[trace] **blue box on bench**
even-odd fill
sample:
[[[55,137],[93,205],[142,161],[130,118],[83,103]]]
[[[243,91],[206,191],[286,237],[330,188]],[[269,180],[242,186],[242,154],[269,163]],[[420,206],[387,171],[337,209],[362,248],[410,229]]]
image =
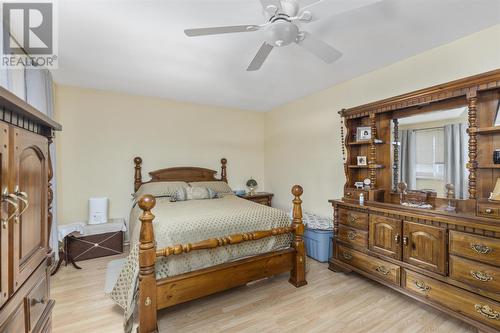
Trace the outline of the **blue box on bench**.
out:
[[[320,262],[327,262],[333,254],[333,243],[332,245],[333,231],[331,230],[319,230],[305,228],[304,237],[307,255]]]

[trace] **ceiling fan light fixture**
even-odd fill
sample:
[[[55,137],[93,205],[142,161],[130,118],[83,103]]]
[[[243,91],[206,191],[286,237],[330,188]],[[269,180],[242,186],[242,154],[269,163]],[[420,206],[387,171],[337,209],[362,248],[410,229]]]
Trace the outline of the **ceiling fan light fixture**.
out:
[[[273,45],[280,47],[288,45],[296,41],[299,32],[298,28],[295,24],[285,21],[277,21],[268,26],[265,31],[266,35],[266,40],[268,44]]]

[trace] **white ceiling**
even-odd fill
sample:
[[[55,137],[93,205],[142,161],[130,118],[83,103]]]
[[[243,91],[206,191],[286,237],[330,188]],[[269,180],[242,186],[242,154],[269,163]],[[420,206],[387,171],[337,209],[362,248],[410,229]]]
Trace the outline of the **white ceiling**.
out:
[[[245,24],[261,24],[265,22],[259,0],[59,0],[59,69],[53,72],[56,83],[125,92],[218,106],[264,111],[339,83],[494,25],[500,23],[500,0],[387,0],[345,13],[332,16],[313,23],[302,24],[302,29],[331,44],[344,54],[340,60],[330,65],[324,63],[296,45],[274,49],[260,71],[247,72],[246,68],[263,41],[262,31],[191,38],[184,36],[183,29],[190,28]],[[301,0],[301,4],[310,4],[316,0]],[[342,3],[350,0],[322,0]]]

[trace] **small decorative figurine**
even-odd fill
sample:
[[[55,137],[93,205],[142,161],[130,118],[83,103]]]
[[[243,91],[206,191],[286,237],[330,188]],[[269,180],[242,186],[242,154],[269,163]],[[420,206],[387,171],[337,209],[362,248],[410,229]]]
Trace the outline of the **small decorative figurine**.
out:
[[[369,178],[365,178],[363,182],[365,190],[366,189],[370,189],[371,181]]]
[[[248,186],[249,191],[249,195],[251,195],[251,196],[255,194],[255,190],[258,185],[256,181],[251,177],[246,183],[247,188]]]
[[[358,189],[363,189],[364,187],[364,183],[362,182],[355,182],[355,184],[354,184],[357,190]]]

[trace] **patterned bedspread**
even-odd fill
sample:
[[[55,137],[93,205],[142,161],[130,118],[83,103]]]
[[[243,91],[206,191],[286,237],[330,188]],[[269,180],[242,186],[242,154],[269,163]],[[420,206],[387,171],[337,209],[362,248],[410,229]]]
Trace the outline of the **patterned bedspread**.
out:
[[[152,211],[155,216],[154,223],[155,237],[158,249],[178,244],[191,243],[210,238],[239,233],[289,226],[290,220],[286,213],[280,210],[239,198],[233,195],[226,195],[219,199],[181,201],[183,202],[170,202],[168,198],[157,198],[156,206]],[[291,243],[291,235],[287,234],[254,241],[207,250],[194,251],[189,253],[159,259],[156,263],[156,278],[160,279],[244,258],[289,247]],[[131,212],[130,220],[131,240],[131,250],[124,267],[111,294],[112,299],[124,309],[126,325],[131,330],[131,318],[136,302],[139,269],[138,254],[140,223],[138,219],[142,212],[136,204]]]

